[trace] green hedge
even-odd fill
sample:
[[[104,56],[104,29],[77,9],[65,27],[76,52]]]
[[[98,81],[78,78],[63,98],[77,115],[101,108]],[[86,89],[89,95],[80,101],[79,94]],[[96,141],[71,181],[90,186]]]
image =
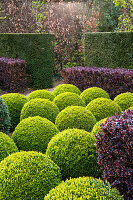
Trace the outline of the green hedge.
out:
[[[50,34],[38,34],[30,33],[26,34],[8,33],[7,34],[3,33],[5,34],[0,34],[0,57],[17,58],[23,59],[27,61],[27,73],[31,74],[31,75],[33,82],[35,88],[40,89],[48,88],[52,87],[53,74],[54,66],[54,42],[55,38],[54,35]]]
[[[99,32],[95,33],[89,33],[85,34],[85,66],[105,67],[116,68],[116,67],[123,68],[133,69],[133,56],[132,58],[133,52],[133,42],[132,44],[133,38],[133,32]]]

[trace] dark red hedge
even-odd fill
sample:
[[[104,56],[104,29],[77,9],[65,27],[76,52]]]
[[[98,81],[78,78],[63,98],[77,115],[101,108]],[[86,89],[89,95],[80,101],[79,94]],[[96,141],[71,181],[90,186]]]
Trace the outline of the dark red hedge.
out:
[[[106,122],[101,124],[101,128],[102,132],[98,132],[98,134],[96,134],[98,153],[98,163],[103,171],[103,179],[109,181],[112,187],[116,187],[119,191],[121,195],[124,195],[124,199],[128,200],[132,200],[133,198],[133,110],[128,110],[124,112],[120,115],[116,115],[111,117],[106,120]]]
[[[26,61],[24,60],[2,57],[0,59],[0,87],[5,90],[9,92],[17,92],[21,89],[25,87],[26,87],[28,78],[30,77],[26,72]]]
[[[133,70],[116,68],[117,69],[108,68],[88,67],[74,67],[72,68],[64,68],[60,73],[63,78],[63,83],[65,83],[72,84],[76,86],[82,91],[90,87],[99,87],[103,89],[109,93],[111,99],[114,99],[118,94],[126,92],[133,92]]]

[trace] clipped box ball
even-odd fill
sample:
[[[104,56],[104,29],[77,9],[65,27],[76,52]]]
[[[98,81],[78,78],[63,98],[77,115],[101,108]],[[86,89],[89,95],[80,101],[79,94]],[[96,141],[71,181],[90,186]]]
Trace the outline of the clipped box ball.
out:
[[[5,102],[7,106],[9,111],[9,115],[11,119],[11,130],[12,132],[20,121],[20,114],[22,109],[24,105],[27,101],[27,99],[24,95],[17,93],[7,93],[9,94],[5,94],[1,96],[1,97]]]
[[[97,121],[101,121],[99,120],[112,116],[116,114],[120,114],[121,113],[121,109],[118,104],[117,104],[113,101],[111,99],[103,98],[99,98],[92,100],[86,107],[87,110],[92,112],[92,113],[95,117]]]
[[[114,98],[114,102],[116,103],[121,107],[122,111],[123,111],[131,107],[132,105],[133,107],[133,93],[129,92],[125,92],[127,93],[122,93],[118,95]]]
[[[84,101],[86,104],[86,105],[93,100],[97,98],[101,98],[101,97],[110,99],[109,95],[106,91],[101,88],[97,87],[92,87],[90,88],[89,88],[83,91],[80,95],[80,96]]]
[[[103,118],[105,119],[102,119],[96,123],[93,127],[92,131],[91,132],[91,133],[94,137],[95,135],[96,134],[101,131],[100,123],[101,124],[105,122],[107,118]]]
[[[81,92],[75,85],[69,84],[60,84],[62,85],[58,85],[54,90],[52,93],[55,97],[56,96],[62,93],[66,92],[70,92],[75,93],[79,95],[81,94]]]
[[[12,138],[17,146],[19,150],[23,150],[28,151],[33,150],[39,152],[45,153],[46,148],[48,143],[54,135],[58,133],[59,131],[55,125],[52,122],[45,118],[43,118],[39,116],[34,116],[36,117],[30,117],[23,120],[19,123],[15,129],[15,130],[12,135]]]
[[[49,99],[51,101],[53,101],[54,97],[54,95],[50,92],[46,90],[42,89],[44,90],[36,90],[32,92],[27,96],[27,100],[30,101],[32,99],[38,98]]]
[[[14,153],[5,158],[0,164],[0,199],[3,200],[7,199],[10,200],[15,200],[17,199],[22,200],[26,200],[33,199],[42,200],[47,193],[61,182],[61,177],[60,168],[51,160],[45,155],[44,154],[32,151],[26,152],[22,151],[24,152],[20,152]]]
[[[57,106],[58,107],[60,111],[69,106],[81,106],[85,107],[86,106],[84,101],[82,100],[78,94],[70,92],[64,92],[66,93],[62,93],[56,96],[53,101]]]
[[[60,112],[57,116],[55,122],[55,124],[60,131],[65,130],[63,129],[74,128],[83,129],[89,132],[91,131],[93,127],[96,122],[96,120],[93,114],[85,108],[80,106],[69,106]]]
[[[0,132],[2,132],[6,134],[9,134],[10,126],[11,125],[10,120],[8,109],[8,108],[3,99],[0,97]]]
[[[47,99],[35,98],[37,99],[33,99],[26,103],[22,109],[20,117],[20,121],[26,118],[34,116],[40,116],[46,118],[54,123],[57,115],[58,115],[59,111],[58,107],[52,102]]]
[[[98,177],[101,175],[101,171],[97,163],[97,161],[98,155],[96,151],[95,138],[88,132],[84,130],[76,129],[68,129],[59,133],[53,137],[49,143],[46,151],[46,155],[47,155],[61,168],[61,172],[64,179],[72,177],[75,178],[81,176],[89,176]]]
[[[18,152],[18,149],[13,140],[7,135],[1,132],[0,133],[0,162],[6,157],[11,154],[15,152]]]
[[[81,199],[82,200],[110,200],[124,200],[120,195],[118,191],[114,188],[111,188],[110,184],[106,181],[105,180],[105,184],[101,179],[96,179],[92,177],[81,177],[77,178],[74,178],[69,180],[63,181],[57,186],[53,189],[45,196],[44,200],[66,200],[70,199],[75,200]]]

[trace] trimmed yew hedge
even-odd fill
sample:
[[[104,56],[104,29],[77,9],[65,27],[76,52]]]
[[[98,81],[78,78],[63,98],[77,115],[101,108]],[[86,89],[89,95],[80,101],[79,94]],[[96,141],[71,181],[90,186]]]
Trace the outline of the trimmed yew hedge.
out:
[[[54,62],[54,46],[55,36],[51,34],[39,33],[1,33],[0,36],[0,57],[17,58],[21,59],[26,60],[27,64],[26,71],[30,74],[33,81],[33,84],[36,89],[38,89],[51,88],[53,84],[53,80]]]
[[[106,67],[115,68],[117,67],[122,68],[133,69],[133,42],[132,44],[133,38],[133,32],[97,32],[95,33],[86,33],[85,36],[85,66]]]

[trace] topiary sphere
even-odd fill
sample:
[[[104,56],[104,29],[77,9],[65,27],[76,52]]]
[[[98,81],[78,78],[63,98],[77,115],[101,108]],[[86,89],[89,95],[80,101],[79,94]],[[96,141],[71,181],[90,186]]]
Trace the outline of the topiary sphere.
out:
[[[1,184],[0,191],[0,199],[3,200],[7,199],[10,200],[15,200],[17,199],[22,200],[26,200],[33,199],[42,200],[47,193],[61,182],[61,177],[60,168],[51,160],[45,155],[44,154],[32,151],[28,151],[30,152],[22,152],[14,153],[5,158],[0,164],[0,186]]]
[[[81,94],[81,92],[75,85],[69,84],[60,84],[62,85],[58,85],[54,90],[52,93],[55,97],[56,96],[62,93],[66,92],[70,92],[75,93],[79,95]]]
[[[8,111],[8,108],[3,99],[0,97],[0,132],[2,132],[6,134],[9,134],[10,126],[10,119]]]
[[[20,117],[20,121],[26,118],[34,116],[40,116],[46,118],[54,123],[57,115],[58,115],[59,111],[58,107],[52,102],[47,99],[35,98],[37,99],[33,99],[26,103],[22,109]]]
[[[63,93],[62,93],[56,96],[53,101],[57,106],[58,107],[60,111],[69,106],[81,106],[85,107],[86,106],[84,101],[82,100],[78,94],[70,92],[65,92]]]
[[[50,92],[46,90],[42,89],[43,90],[36,90],[32,92],[27,96],[27,100],[30,101],[32,99],[39,98],[50,99],[48,100],[53,101],[54,97],[54,95]]]
[[[103,118],[109,117],[116,114],[120,114],[121,113],[121,109],[115,102],[110,99],[104,98],[99,98],[92,100],[86,107],[87,110],[92,112],[92,113],[95,117],[97,121],[100,121],[101,119],[105,119]]]
[[[9,115],[11,118],[11,130],[12,132],[20,121],[20,115],[22,108],[27,101],[26,97],[24,95],[17,93],[7,93],[9,94],[5,94],[0,97],[5,101],[5,102],[7,106],[9,111]]]
[[[19,150],[31,151],[33,150],[39,152],[45,153],[46,148],[48,143],[54,135],[58,133],[59,131],[55,125],[52,122],[45,118],[43,118],[39,116],[34,116],[36,117],[30,117],[23,120],[19,123],[15,129],[15,130],[12,135],[12,138],[16,144]]]
[[[101,88],[97,87],[93,87],[89,88],[83,91],[80,96],[84,101],[86,104],[86,105],[91,101],[97,98],[101,98],[101,97],[110,99],[109,95],[106,91]]]
[[[57,186],[51,190],[50,191],[44,198],[44,200],[66,200],[70,199],[75,200],[81,199],[82,200],[110,200],[108,199],[115,200],[124,200],[122,196],[120,196],[119,191],[113,188],[113,190],[110,185],[106,180],[105,183],[100,179],[98,179],[91,177],[80,177],[78,178],[74,178],[69,180],[63,181]]]
[[[76,129],[67,129],[54,136],[49,143],[46,151],[46,155],[47,155],[61,168],[61,172],[64,179],[72,177],[75,178],[81,176],[89,176],[98,177],[101,175],[101,171],[99,167],[98,166],[97,161],[98,155],[96,151],[95,138],[88,132],[84,130]]]
[[[6,157],[11,154],[15,152],[18,152],[18,149],[13,140],[7,135],[1,132],[0,133],[0,162]]]
[[[101,131],[101,129],[100,124],[101,124],[105,122],[107,118],[103,118],[105,119],[102,119],[96,123],[93,127],[92,132],[91,130],[91,135],[96,136],[94,135]]]
[[[60,131],[65,130],[63,129],[74,128],[83,129],[89,132],[91,131],[93,127],[96,122],[96,120],[92,113],[85,108],[80,106],[69,106],[60,112],[57,116],[55,122],[55,124]]]
[[[127,93],[122,93],[118,95],[114,98],[114,102],[116,103],[121,107],[122,111],[123,111],[127,109],[132,106],[133,106],[133,93],[129,92],[125,92]]]

